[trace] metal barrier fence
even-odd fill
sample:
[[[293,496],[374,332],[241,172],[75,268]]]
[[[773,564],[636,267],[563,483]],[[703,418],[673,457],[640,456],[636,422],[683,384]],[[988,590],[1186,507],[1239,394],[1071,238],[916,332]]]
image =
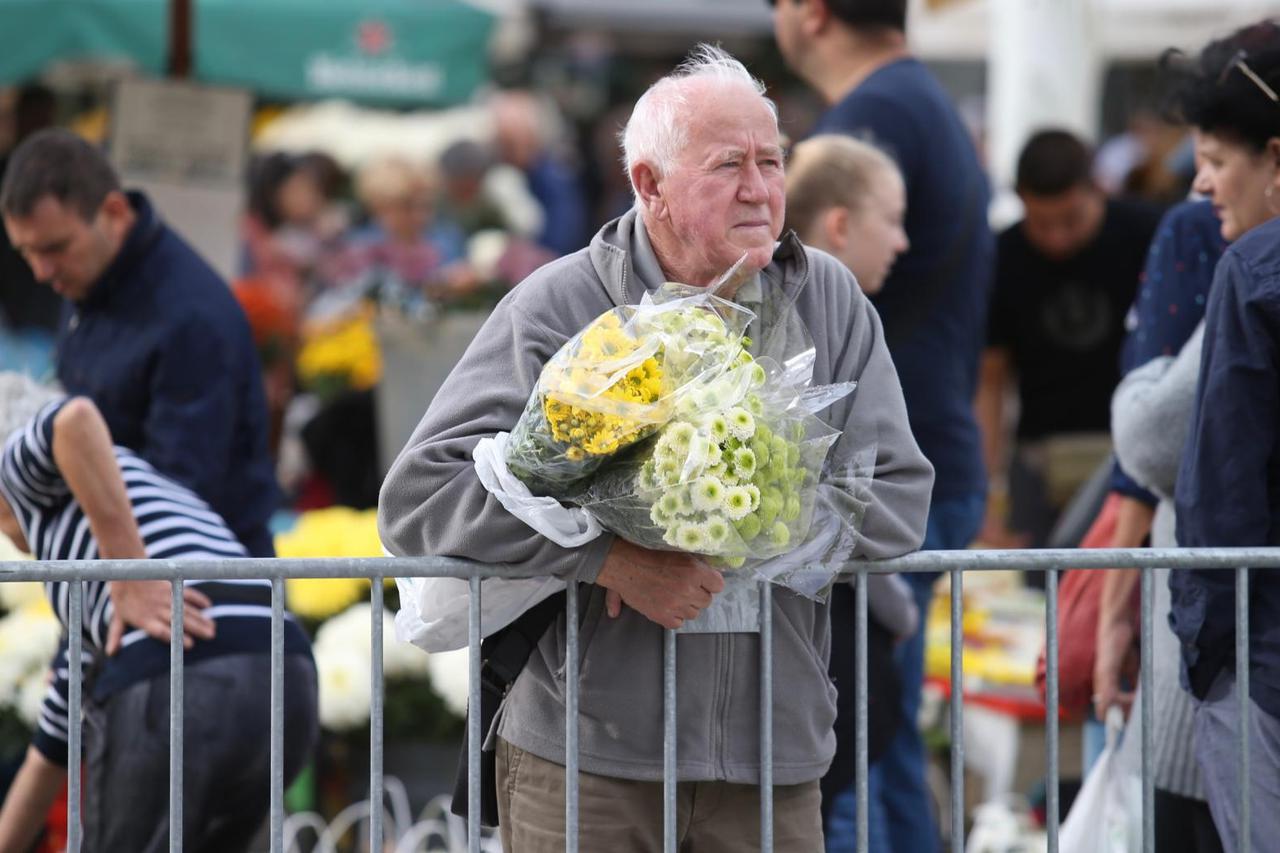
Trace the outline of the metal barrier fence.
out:
[[[1088,549],[921,552],[890,560],[852,565],[843,574],[854,576],[858,594],[855,615],[857,818],[858,850],[867,850],[867,630],[866,581],[869,573],[944,572],[951,578],[951,849],[963,850],[964,828],[962,641],[963,574],[968,571],[1012,569],[1046,572],[1046,708],[1058,705],[1058,572],[1068,568],[1141,568],[1142,817],[1144,853],[1154,851],[1154,816],[1151,759],[1152,715],[1151,650],[1153,569],[1235,569],[1236,660],[1248,660],[1248,568],[1280,568],[1280,548],[1207,548],[1199,549]],[[470,706],[479,707],[482,579],[530,577],[532,573],[448,558],[382,558],[374,559],[285,559],[72,561],[0,563],[0,581],[163,579],[268,579],[272,580],[270,767],[270,850],[283,853],[283,664],[284,578],[371,578],[372,691],[369,850],[382,850],[383,748],[382,579],[392,577],[456,577],[470,580]],[[183,635],[182,582],[174,583],[170,683],[170,851],[182,851]],[[761,651],[761,849],[772,852],[772,711],[771,586],[761,583]],[[578,851],[578,620],[566,619],[566,852]],[[69,631],[68,852],[80,851],[81,677],[82,641],[80,631]],[[664,657],[664,851],[676,852],[676,632],[667,630]],[[1240,710],[1239,759],[1241,853],[1249,852],[1249,667],[1236,671]],[[479,853],[481,731],[478,715],[471,714],[468,728],[469,804],[468,835],[470,852]],[[1058,851],[1058,716],[1046,713],[1048,853]],[[71,625],[81,624],[83,587],[72,583],[69,613]],[[566,607],[571,614],[578,611],[576,586],[568,585]]]

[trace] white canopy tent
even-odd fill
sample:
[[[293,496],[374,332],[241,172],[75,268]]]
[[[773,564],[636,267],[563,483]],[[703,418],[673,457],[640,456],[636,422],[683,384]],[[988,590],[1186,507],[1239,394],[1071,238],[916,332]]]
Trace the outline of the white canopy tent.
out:
[[[1274,2],[1259,0],[945,0],[915,0],[910,30],[913,49],[926,58],[987,58],[987,130],[990,164],[997,187],[1008,188],[1017,154],[1030,132],[1047,124],[1069,127],[1092,139],[1097,135],[1104,63],[1116,60],[1153,60],[1171,46],[1193,53],[1211,39],[1280,11]]]

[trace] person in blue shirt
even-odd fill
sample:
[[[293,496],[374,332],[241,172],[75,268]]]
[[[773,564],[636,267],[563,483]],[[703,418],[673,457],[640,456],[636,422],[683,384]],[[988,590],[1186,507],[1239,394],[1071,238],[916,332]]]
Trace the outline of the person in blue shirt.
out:
[[[268,421],[260,366],[246,317],[226,284],[159,216],[143,194],[123,192],[116,174],[100,151],[67,130],[46,130],[32,136],[14,152],[0,190],[0,208],[7,233],[38,279],[64,298],[55,355],[59,381],[69,393],[90,397],[102,412],[116,442],[137,452],[155,467],[207,499],[253,556],[274,556],[267,522],[280,500],[268,449]]]
[[[1179,546],[1280,546],[1280,23],[1265,20],[1206,46],[1196,61],[1180,69],[1175,97],[1183,118],[1196,128],[1199,168],[1194,187],[1210,198],[1222,222],[1222,237],[1234,241],[1217,266],[1209,299],[1195,406],[1175,490]],[[1280,575],[1273,571],[1250,571],[1248,661],[1235,659],[1235,573],[1200,569],[1170,574],[1171,625],[1182,646],[1182,683],[1198,700],[1194,719],[1195,749],[1212,815],[1225,849],[1237,849],[1246,832],[1255,849],[1271,849],[1280,827],[1280,701]],[[1248,729],[1250,765],[1251,824],[1241,826],[1237,752],[1240,721],[1236,681],[1240,666],[1248,666],[1250,694]]]
[[[924,549],[956,549],[968,546],[980,529],[986,503],[986,477],[973,407],[994,257],[994,242],[985,217],[990,191],[973,143],[953,104],[932,74],[908,51],[905,32],[907,0],[773,0],[775,37],[784,61],[829,103],[814,133],[841,133],[865,139],[890,153],[901,170],[907,194],[905,228],[911,247],[897,259],[881,291],[872,300],[883,322],[885,336],[902,384],[912,431],[936,473]],[[916,726],[902,726],[885,756],[871,772],[871,849],[931,853],[941,846],[925,782],[925,749]],[[904,720],[916,720],[922,692],[924,618],[918,631],[898,649]],[[853,849],[849,826],[853,795],[850,789],[832,813],[843,829],[828,832],[827,851]],[[927,613],[935,576],[909,575],[921,613]]]

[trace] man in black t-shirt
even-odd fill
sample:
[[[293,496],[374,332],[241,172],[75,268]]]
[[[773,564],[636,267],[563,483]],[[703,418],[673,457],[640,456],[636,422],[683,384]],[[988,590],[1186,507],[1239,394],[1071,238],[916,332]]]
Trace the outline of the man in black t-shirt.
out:
[[[1159,219],[1159,210],[1107,198],[1091,177],[1093,155],[1086,144],[1066,131],[1050,130],[1036,133],[1022,150],[1017,169],[1017,190],[1025,209],[1024,219],[998,236],[996,271],[978,399],[986,460],[993,488],[987,530],[1001,531],[1001,498],[1012,508],[1007,525],[1031,545],[1043,545],[1059,508],[1108,454],[1110,397],[1119,380],[1119,354],[1124,335],[1124,317],[1134,299],[1147,251]],[[1005,475],[1007,436],[1003,402],[1015,381],[1020,403],[1015,449]]]

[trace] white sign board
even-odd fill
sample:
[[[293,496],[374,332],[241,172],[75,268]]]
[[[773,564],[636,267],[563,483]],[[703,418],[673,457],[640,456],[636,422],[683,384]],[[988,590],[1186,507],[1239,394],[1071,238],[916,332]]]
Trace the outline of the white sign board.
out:
[[[111,119],[110,156],[125,186],[146,192],[164,219],[228,280],[235,275],[240,257],[238,221],[244,204],[252,94],[243,90],[211,87],[176,81],[133,79],[121,81],[115,92]]]

